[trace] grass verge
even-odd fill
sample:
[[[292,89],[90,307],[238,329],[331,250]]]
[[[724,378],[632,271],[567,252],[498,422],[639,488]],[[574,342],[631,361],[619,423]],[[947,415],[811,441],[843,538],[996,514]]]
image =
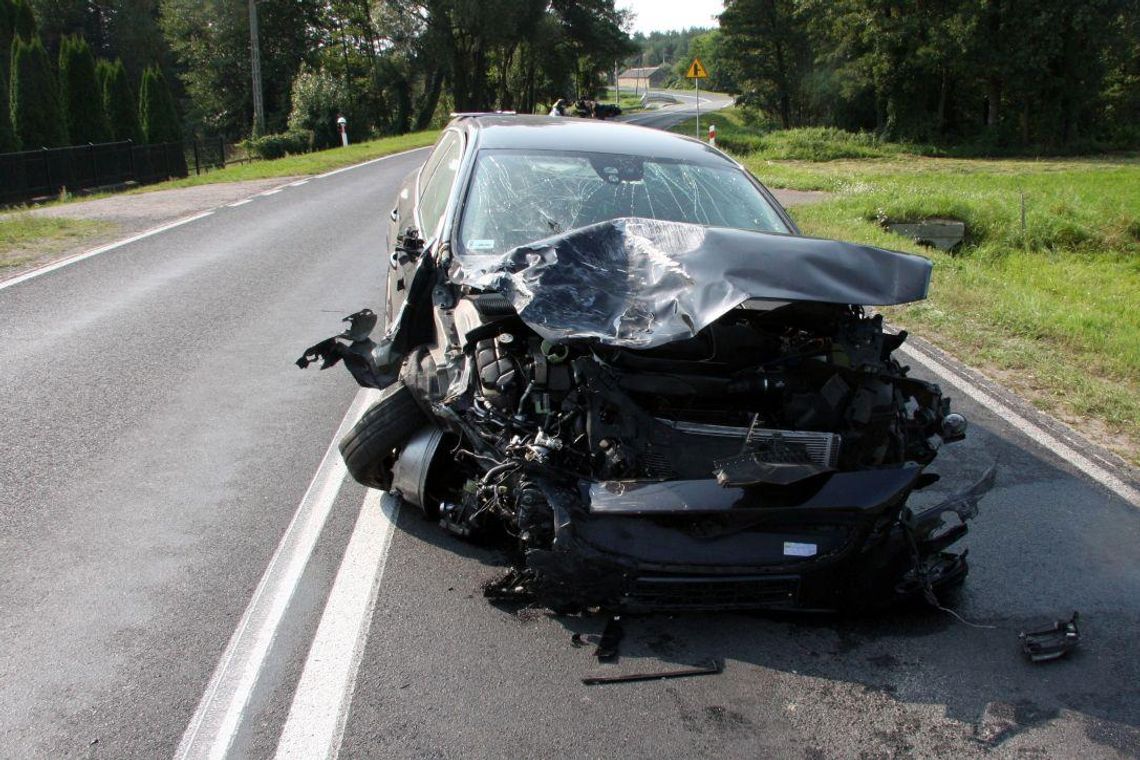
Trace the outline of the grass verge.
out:
[[[604,95],[599,102],[610,104],[615,104],[621,107],[623,114],[635,113],[644,110],[641,103],[641,96],[625,92],[620,92],[617,98],[613,98],[614,92],[610,91]]]
[[[111,223],[92,220],[40,217],[24,212],[0,215],[0,275],[22,268],[61,251],[81,240],[112,231],[115,227]]]
[[[439,130],[427,130],[390,137],[386,137],[350,145],[344,148],[336,148],[305,154],[288,156],[278,159],[233,165],[201,174],[141,187],[132,192],[149,192],[157,190],[173,189],[222,182],[233,182],[291,176],[314,175],[403,151],[431,145],[439,134]]]
[[[887,310],[890,320],[943,347],[1140,466],[1140,251],[1140,165],[1132,155],[1059,159],[961,159],[922,155],[922,147],[878,143],[874,138],[824,130],[794,130],[764,135],[748,131],[739,114],[730,110],[718,113],[718,145],[726,145],[760,179],[770,186],[832,191],[834,199],[792,209],[805,234],[856,241],[925,255],[936,263],[929,300]],[[968,240],[954,255],[928,249],[884,230],[883,221],[913,221],[938,217],[966,221]]]

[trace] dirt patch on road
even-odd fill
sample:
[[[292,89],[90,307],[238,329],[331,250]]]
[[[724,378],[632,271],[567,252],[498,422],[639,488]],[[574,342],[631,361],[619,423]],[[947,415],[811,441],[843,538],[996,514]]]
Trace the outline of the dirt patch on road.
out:
[[[17,221],[17,216],[97,222],[91,225],[76,225],[75,235],[48,244],[39,241],[0,251],[0,281],[36,268],[189,216],[237,201],[296,180],[292,177],[277,177],[268,179],[203,185],[193,187],[137,193],[120,194],[98,199],[59,204],[0,216],[0,224]]]

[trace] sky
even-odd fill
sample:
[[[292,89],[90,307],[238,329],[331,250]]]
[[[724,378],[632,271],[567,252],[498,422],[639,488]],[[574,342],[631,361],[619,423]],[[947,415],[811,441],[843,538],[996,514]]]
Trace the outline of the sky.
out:
[[[637,15],[632,31],[647,33],[658,31],[677,30],[690,27],[717,27],[715,16],[723,10],[723,0],[618,0],[616,6],[620,9],[631,9]]]

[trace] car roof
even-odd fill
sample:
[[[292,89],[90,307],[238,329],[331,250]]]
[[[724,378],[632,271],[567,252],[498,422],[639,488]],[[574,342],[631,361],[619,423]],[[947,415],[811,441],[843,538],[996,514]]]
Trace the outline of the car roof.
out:
[[[452,126],[465,130],[477,149],[570,150],[644,156],[701,163],[713,162],[732,165],[732,161],[705,143],[670,132],[618,122],[571,117],[556,117],[532,115],[487,114],[459,116],[452,121]]]

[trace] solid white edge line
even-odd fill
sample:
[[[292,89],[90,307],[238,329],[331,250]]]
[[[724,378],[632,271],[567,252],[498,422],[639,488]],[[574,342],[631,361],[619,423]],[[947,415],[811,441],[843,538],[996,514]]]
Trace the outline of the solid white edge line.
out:
[[[1133,507],[1140,508],[1140,493],[1114,474],[1092,461],[1045,430],[1024,417],[1005,404],[924,354],[904,344],[897,350],[909,360],[916,363],[991,411],[1035,443],[1064,460],[1104,487],[1111,491]]]
[[[287,187],[297,187],[305,184],[309,182],[309,179],[304,179],[297,181],[288,184]]]
[[[158,234],[206,217],[215,212],[211,209],[143,232],[134,236],[118,241],[72,256],[0,282],[0,290],[10,287],[92,257]]]
[[[419,151],[430,149],[431,145],[410,149],[372,159],[356,164],[344,167],[311,177],[311,179],[321,179],[372,164],[377,162],[410,154]]]
[[[203,212],[162,225],[133,236],[71,256],[6,280],[0,281],[0,290],[13,286],[86,259],[138,241],[211,215],[218,209],[214,208]],[[381,161],[406,155],[432,146],[423,146],[383,156],[305,179],[285,186],[293,186],[305,183],[312,179],[320,179]],[[266,193],[261,193],[231,204],[225,204],[230,207],[241,205],[252,200],[259,195],[277,192],[284,187]]]
[[[180,760],[192,758],[224,758],[233,742],[275,636],[343,483],[346,469],[338,450],[339,440],[375,400],[380,393],[373,389],[361,389],[348,409],[290,523],[281,539],[217,665],[174,755]]]
[[[227,207],[232,208],[238,207],[252,202],[255,198],[247,198],[231,203],[227,204]]]
[[[368,635],[400,504],[399,498],[371,489],[365,498],[312,643],[274,756],[279,760],[313,760],[335,758],[339,752],[361,662]]]
[[[285,189],[285,185],[281,187],[276,187],[272,189],[259,193],[258,196],[269,196],[274,195],[281,192]]]

